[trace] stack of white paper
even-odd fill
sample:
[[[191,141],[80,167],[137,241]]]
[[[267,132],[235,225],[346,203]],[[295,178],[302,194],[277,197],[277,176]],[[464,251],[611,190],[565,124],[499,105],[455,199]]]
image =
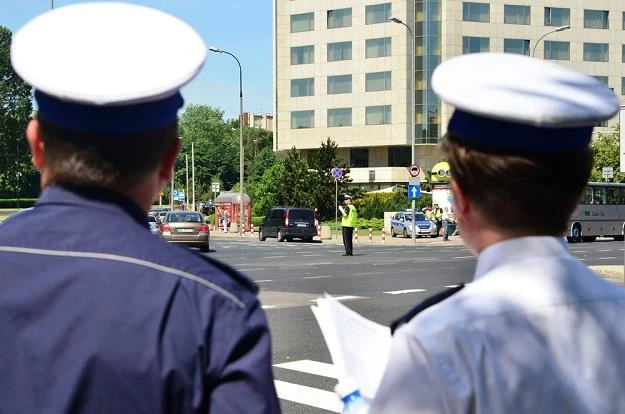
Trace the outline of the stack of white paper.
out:
[[[360,388],[360,393],[369,398],[374,397],[384,372],[390,350],[391,338],[390,328],[376,323],[365,318],[345,306],[327,294],[323,298],[319,298],[316,306],[310,306],[319,325],[339,377],[339,381],[349,378],[353,379]]]

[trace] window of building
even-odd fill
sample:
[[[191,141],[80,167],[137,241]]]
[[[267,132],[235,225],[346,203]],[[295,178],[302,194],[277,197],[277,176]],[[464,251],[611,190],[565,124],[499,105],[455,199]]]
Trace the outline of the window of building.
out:
[[[625,63],[625,44],[623,44],[622,47],[622,63]]]
[[[529,55],[530,40],[524,39],[504,39],[504,53],[513,53],[525,55]]]
[[[592,77],[602,83],[604,86],[609,87],[608,80],[608,76],[595,76],[597,75],[593,76]]]
[[[352,58],[352,44],[351,40],[346,42],[328,43],[327,48],[327,61],[330,62],[334,61],[351,60]]]
[[[371,58],[382,57],[391,55],[391,38],[389,37],[382,38],[368,39],[367,38],[365,46],[365,58]]]
[[[544,60],[570,60],[570,43],[563,41],[544,41]]]
[[[475,53],[486,52],[490,52],[490,39],[486,37],[477,37],[463,36],[462,40],[463,42],[463,54]]]
[[[504,5],[504,23],[508,24],[531,25],[531,19],[530,6],[518,5]]]
[[[623,12],[622,15],[622,29],[625,30],[625,12]]]
[[[369,166],[369,152],[368,148],[352,148],[350,151],[350,163],[352,167],[359,168],[365,168]]]
[[[367,5],[365,9],[365,24],[369,24],[386,23],[391,16],[391,3],[383,3],[381,4]]]
[[[302,111],[295,111],[291,112],[291,129],[314,128],[314,110],[306,110]]]
[[[566,25],[570,25],[570,9],[566,8],[546,7],[544,9],[544,26],[553,26],[557,27]]]
[[[329,29],[345,27],[352,27],[352,8],[342,8],[344,9],[328,10],[327,13],[327,28]]]
[[[583,60],[593,62],[609,62],[609,44],[605,43],[584,43],[583,48]]]
[[[365,108],[365,124],[368,125],[391,124],[391,105],[382,105],[380,106],[370,106]]]
[[[463,21],[473,22],[477,22],[490,23],[490,3],[463,2]]]
[[[388,167],[405,167],[411,164],[411,150],[409,146],[402,147],[388,147]]]
[[[385,72],[374,72],[365,74],[365,91],[367,92],[389,90],[391,89],[391,74],[390,70]]]
[[[314,78],[304,78],[300,79],[291,79],[291,97],[314,96]]]
[[[625,95],[625,77],[622,77],[621,80],[621,95]]]
[[[291,65],[308,64],[314,62],[314,45],[308,45],[306,46],[291,47]]]
[[[352,108],[333,108],[327,110],[327,127],[335,127],[352,126]]]
[[[348,75],[327,76],[327,95],[335,94],[352,93],[352,74]]]
[[[314,31],[314,12],[297,14],[290,16],[290,25],[291,33],[303,32],[310,31]]]
[[[604,10],[592,10],[584,9],[584,28],[599,29],[609,29],[609,12]]]

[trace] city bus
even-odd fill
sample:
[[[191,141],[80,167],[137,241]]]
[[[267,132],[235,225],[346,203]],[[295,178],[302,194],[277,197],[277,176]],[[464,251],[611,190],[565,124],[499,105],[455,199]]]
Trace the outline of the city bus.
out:
[[[595,241],[597,237],[612,237],[616,240],[623,241],[625,233],[625,183],[611,183],[589,182],[585,189],[581,202],[572,215],[565,236],[569,242],[590,242]]]

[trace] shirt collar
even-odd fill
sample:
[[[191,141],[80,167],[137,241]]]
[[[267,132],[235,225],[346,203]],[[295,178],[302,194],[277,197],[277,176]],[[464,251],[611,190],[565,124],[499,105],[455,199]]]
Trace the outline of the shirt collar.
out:
[[[95,209],[116,210],[120,208],[137,222],[146,227],[149,227],[146,217],[146,213],[134,202],[120,193],[107,189],[92,187],[78,187],[65,184],[54,184],[46,187],[43,191],[36,204],[39,205],[52,204],[75,205],[84,206]]]
[[[541,257],[547,257],[551,258],[560,256],[569,255],[568,249],[565,244],[564,238],[560,238],[551,236],[530,236],[506,240],[492,245],[483,250],[479,256],[474,277],[474,281],[482,277],[492,270],[504,264],[509,264],[529,259],[535,259]]]

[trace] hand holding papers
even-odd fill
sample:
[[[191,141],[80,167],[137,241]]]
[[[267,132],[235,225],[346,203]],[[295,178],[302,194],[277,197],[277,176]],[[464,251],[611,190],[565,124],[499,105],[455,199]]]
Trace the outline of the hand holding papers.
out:
[[[339,382],[350,378],[356,381],[362,395],[372,399],[375,394],[383,375],[390,349],[391,337],[390,329],[365,318],[345,306],[327,294],[322,298],[317,299],[317,306],[310,306],[320,327],[338,374]]]

